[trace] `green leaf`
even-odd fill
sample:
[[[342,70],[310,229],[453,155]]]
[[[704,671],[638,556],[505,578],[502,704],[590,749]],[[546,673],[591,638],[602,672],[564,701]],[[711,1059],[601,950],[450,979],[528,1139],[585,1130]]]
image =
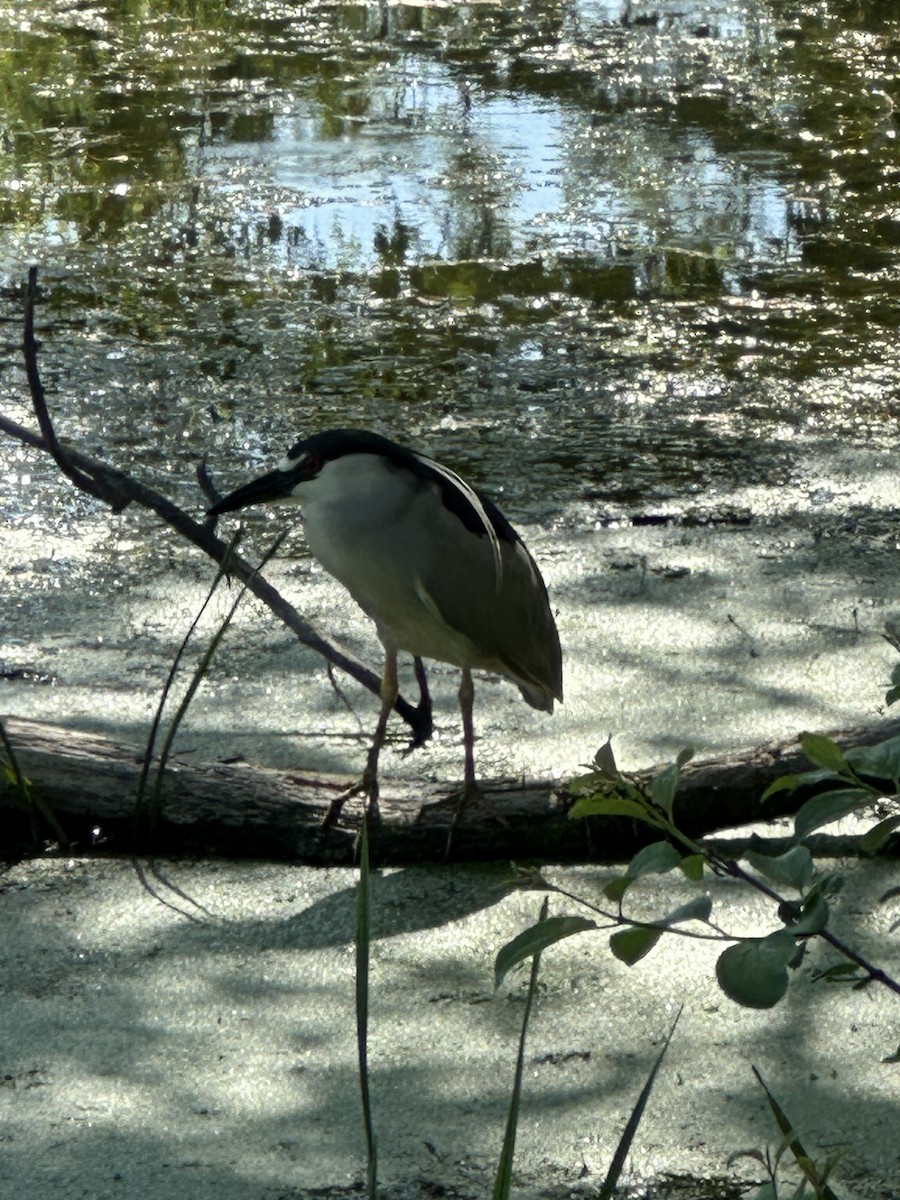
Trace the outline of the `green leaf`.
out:
[[[685,746],[678,754],[676,760],[676,766],[680,771],[693,757],[695,752],[693,746]]]
[[[783,791],[794,791],[800,786],[803,780],[803,775],[795,773],[781,776],[774,780],[768,786],[763,793],[760,802],[764,802],[772,796]]]
[[[672,809],[679,782],[679,770],[677,764],[670,764],[659,773],[652,781],[650,793],[652,801],[671,818]]]
[[[615,957],[629,965],[633,965],[651,951],[657,943],[667,927],[692,920],[708,920],[712,905],[710,898],[704,895],[695,897],[660,920],[656,926],[631,925],[611,935],[610,940],[610,947]]]
[[[679,865],[680,868],[688,880],[694,882],[698,882],[702,880],[706,861],[705,856],[701,854],[694,854],[683,857]]]
[[[886,705],[890,706],[897,702],[900,697],[900,686],[893,686],[886,692],[885,699]]]
[[[579,793],[587,791],[592,793],[601,789],[606,781],[599,773],[595,771],[590,772],[576,777],[568,781],[566,786],[568,791],[573,794]]]
[[[789,981],[787,965],[794,956],[796,945],[792,934],[786,930],[780,930],[764,938],[743,940],[725,950],[717,961],[716,972],[719,985],[728,997],[742,1006],[759,1009],[770,1009],[785,995]]]
[[[871,805],[875,799],[871,793],[861,788],[847,788],[824,793],[812,798],[803,805],[794,818],[794,837],[799,842],[815,830]]]
[[[598,749],[594,757],[593,765],[597,774],[606,779],[612,781],[618,780],[620,776],[612,748],[611,737]]]
[[[846,984],[854,984],[869,977],[854,963],[850,962],[839,962],[825,969],[812,972],[811,976],[812,982],[820,982]]]
[[[644,847],[635,854],[628,867],[627,874],[633,878],[649,874],[664,874],[678,866],[681,860],[681,855],[671,843],[664,841],[659,841]]]
[[[838,872],[831,872],[819,878],[813,887],[809,889],[804,898],[804,903],[809,903],[815,896],[820,895],[827,897],[837,896],[843,889],[845,885],[845,877]]]
[[[900,813],[882,821],[869,830],[861,839],[860,846],[864,854],[874,854],[885,845],[893,831],[900,826]]]
[[[895,736],[874,745],[855,747],[847,752],[846,758],[856,773],[878,779],[889,780],[897,786],[900,782],[900,736]]]
[[[503,979],[510,969],[525,959],[539,953],[549,945],[578,933],[597,928],[595,921],[577,916],[559,916],[547,918],[525,930],[507,944],[498,953],[495,962],[495,988],[499,987]]]
[[[768,798],[782,791],[794,791],[801,787],[814,785],[827,779],[835,779],[835,772],[829,769],[817,769],[810,771],[782,776],[773,781],[762,794],[761,802],[765,802]]]
[[[823,895],[817,894],[804,903],[799,920],[789,928],[794,935],[810,935],[820,933],[827,924],[829,913],[829,906]]]
[[[589,816],[623,816],[658,826],[658,822],[650,817],[646,806],[634,800],[616,795],[599,795],[578,799],[569,811],[568,815],[570,819],[577,819]]]
[[[802,749],[808,758],[818,767],[827,769],[838,774],[845,774],[848,765],[843,752],[836,742],[825,735],[805,732],[800,735],[799,742]]]
[[[627,891],[634,881],[633,877],[627,874],[625,874],[612,880],[603,887],[603,893],[606,898],[615,903],[619,903]]]
[[[615,957],[630,966],[634,964],[650,952],[662,935],[664,930],[642,926],[631,926],[610,936],[610,947]]]
[[[708,895],[699,895],[674,910],[662,919],[661,923],[668,927],[669,926],[692,920],[707,921],[712,911],[712,901]]]
[[[794,955],[787,965],[791,971],[795,971],[799,969],[802,964],[807,952],[807,944],[802,939],[796,943],[796,949]]]
[[[811,855],[807,847],[795,846],[779,856],[770,856],[751,850],[746,851],[747,861],[766,878],[779,885],[792,887],[801,893],[813,879],[814,869]]]

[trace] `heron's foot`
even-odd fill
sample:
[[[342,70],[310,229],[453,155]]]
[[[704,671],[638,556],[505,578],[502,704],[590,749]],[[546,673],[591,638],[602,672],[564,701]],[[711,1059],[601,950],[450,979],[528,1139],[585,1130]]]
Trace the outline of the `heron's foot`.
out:
[[[404,758],[418,748],[424,745],[431,739],[433,732],[433,720],[431,700],[426,696],[414,711],[410,720],[411,738],[408,744],[402,752]]]
[[[368,821],[377,821],[379,817],[378,797],[379,791],[377,773],[370,771],[368,765],[360,780],[346,789],[333,799],[322,822],[322,828],[327,829],[336,823],[346,802],[361,795],[366,797],[365,816]]]
[[[427,681],[427,674],[421,658],[414,657],[414,670],[420,693],[419,704],[413,711],[410,722],[412,735],[411,740],[404,754],[408,754],[417,748],[423,745],[431,738],[433,731],[433,708]]]

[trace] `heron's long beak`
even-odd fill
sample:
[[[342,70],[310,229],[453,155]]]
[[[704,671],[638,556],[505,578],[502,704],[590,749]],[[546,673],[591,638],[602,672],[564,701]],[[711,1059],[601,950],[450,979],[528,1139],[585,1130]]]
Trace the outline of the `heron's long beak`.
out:
[[[288,499],[291,495],[294,487],[298,481],[296,472],[291,472],[275,469],[237,489],[206,511],[211,516],[217,516],[223,513],[237,510],[253,505]]]

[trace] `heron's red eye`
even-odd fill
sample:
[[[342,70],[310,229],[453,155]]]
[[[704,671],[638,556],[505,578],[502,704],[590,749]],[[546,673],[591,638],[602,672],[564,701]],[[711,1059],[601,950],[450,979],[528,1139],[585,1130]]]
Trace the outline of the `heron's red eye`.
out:
[[[320,472],[324,464],[324,460],[319,456],[315,454],[308,454],[305,459],[305,474],[311,479],[316,477]]]

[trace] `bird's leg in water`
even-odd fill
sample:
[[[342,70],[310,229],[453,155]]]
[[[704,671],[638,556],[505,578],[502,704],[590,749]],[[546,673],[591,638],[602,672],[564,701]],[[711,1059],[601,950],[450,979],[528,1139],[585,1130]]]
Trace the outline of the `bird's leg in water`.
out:
[[[368,797],[367,818],[374,819],[378,817],[378,796],[379,792],[377,775],[380,752],[384,742],[388,721],[399,693],[396,649],[385,649],[385,665],[380,687],[381,707],[378,722],[361,781],[334,798],[322,823],[326,828],[337,820],[346,801],[351,798],[362,794]]]

